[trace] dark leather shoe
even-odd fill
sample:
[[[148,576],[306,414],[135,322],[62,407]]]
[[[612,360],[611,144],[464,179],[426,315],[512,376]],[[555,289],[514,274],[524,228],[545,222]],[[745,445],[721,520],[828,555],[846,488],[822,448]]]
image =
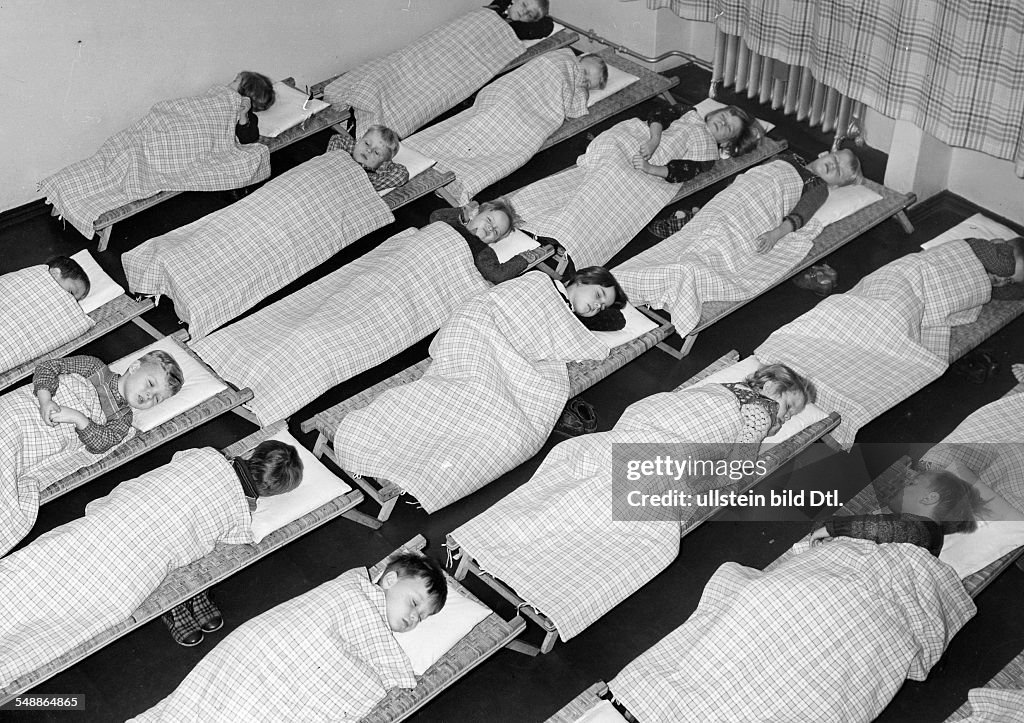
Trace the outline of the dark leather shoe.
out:
[[[194,647],[203,642],[204,636],[189,608],[188,602],[174,608],[160,617],[169,630],[173,639],[176,643],[185,647]]]
[[[211,633],[220,630],[224,624],[224,620],[222,614],[212,601],[207,592],[203,592],[190,600],[189,605],[193,616],[200,629],[205,633]]]

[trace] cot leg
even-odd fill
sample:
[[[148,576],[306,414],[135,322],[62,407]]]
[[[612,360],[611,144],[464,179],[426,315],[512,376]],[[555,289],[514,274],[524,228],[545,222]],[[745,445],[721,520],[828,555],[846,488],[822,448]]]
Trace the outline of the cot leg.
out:
[[[157,330],[157,329],[140,317],[135,317],[132,321],[140,328],[155,339],[161,339],[165,336]]]
[[[325,451],[328,439],[321,431],[318,435],[312,451],[313,455],[318,459],[322,457]]]
[[[831,434],[826,434],[820,439],[832,450],[838,452],[844,451],[842,447],[834,438]]]
[[[689,354],[696,340],[698,335],[694,333],[686,336],[683,341],[683,344],[680,351],[683,356],[685,356]]]
[[[379,519],[382,523],[388,520],[398,501],[399,497],[395,497],[382,504],[380,512],[377,519]]]
[[[914,228],[905,212],[901,210],[895,216],[895,218],[905,233],[909,235],[914,232]]]
[[[380,528],[383,523],[379,520],[371,516],[356,510],[348,510],[341,515],[357,523],[368,527],[375,530]]]
[[[672,94],[668,91],[663,91],[660,95],[663,99],[667,101],[670,105],[674,105],[678,102]]]
[[[98,251],[102,252],[106,250],[108,246],[113,225],[101,229],[98,233],[99,239]]]
[[[470,569],[470,562],[469,555],[465,553],[462,553],[453,575],[456,580],[464,580]]]
[[[234,407],[231,411],[233,412],[247,421],[261,428],[262,426],[253,412],[241,405]]]
[[[540,647],[540,653],[547,654],[552,650],[557,640],[557,631],[553,630],[548,630]]]
[[[512,640],[506,646],[511,650],[528,655],[532,657],[536,656],[541,652],[539,648],[530,644],[522,642],[518,640]]]
[[[435,191],[435,194],[442,198],[444,200],[451,206],[457,208],[461,206],[458,200],[444,186]]]
[[[656,347],[679,361],[684,358],[685,354],[680,351],[675,349],[665,342],[659,342]]]

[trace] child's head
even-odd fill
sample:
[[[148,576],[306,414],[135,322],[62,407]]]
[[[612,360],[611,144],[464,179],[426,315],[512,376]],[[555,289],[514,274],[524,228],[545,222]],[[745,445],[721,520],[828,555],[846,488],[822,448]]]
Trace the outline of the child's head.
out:
[[[943,470],[928,470],[911,474],[901,495],[891,503],[899,512],[920,515],[940,523],[944,533],[972,532],[976,529],[978,517],[984,506],[980,492],[972,485],[953,473]]]
[[[119,391],[131,407],[138,409],[148,409],[173,396],[179,392],[184,382],[182,370],[175,360],[166,352],[156,350],[147,353],[132,362],[120,380]]]
[[[863,178],[860,161],[850,149],[844,149],[823,154],[813,161],[807,164],[807,168],[827,182],[831,186],[841,187],[863,182]]]
[[[1014,272],[1011,276],[1005,277],[990,276],[993,286],[998,287],[1005,286],[1011,284],[1024,284],[1024,238],[1020,237],[1015,237],[1011,239],[994,241],[1008,244],[1013,250],[1013,254],[1015,262]]]
[[[273,83],[267,76],[249,71],[242,71],[236,77],[234,81],[230,86],[244,98],[248,98],[251,104],[251,109],[255,112],[261,112],[272,106],[276,98]]]
[[[353,159],[367,171],[375,171],[384,163],[391,160],[397,153],[399,149],[400,141],[398,134],[390,128],[380,125],[374,125],[369,127],[360,139],[355,143],[352,154]]]
[[[758,143],[762,135],[760,127],[752,117],[745,111],[735,106],[728,106],[711,112],[704,118],[706,126],[719,146],[725,150],[731,158],[739,156],[752,150]]]
[[[87,296],[91,288],[90,280],[80,265],[71,258],[64,256],[57,256],[46,263],[51,275],[61,288],[72,295],[76,300],[81,301]]]
[[[598,90],[602,89],[606,86],[608,78],[608,67],[604,60],[599,56],[588,54],[580,57],[579,62],[584,72],[585,77],[584,84],[588,91]]]
[[[549,13],[549,0],[512,0],[506,12],[508,20],[522,22],[536,22],[546,17]]]
[[[770,433],[774,433],[784,423],[804,409],[807,404],[816,401],[816,387],[811,381],[785,364],[769,364],[761,367],[745,379],[746,384],[763,395],[777,402],[779,406],[776,422]]]
[[[509,200],[503,197],[480,204],[471,218],[465,222],[465,228],[486,244],[493,244],[508,235],[520,220]]]
[[[402,552],[395,556],[386,567],[378,583],[383,590],[386,602],[386,614],[389,627],[396,632],[409,632],[425,619],[443,608],[447,598],[448,587],[441,566],[431,558],[416,552]]]
[[[284,494],[293,490],[301,483],[303,471],[303,462],[294,446],[275,440],[265,440],[257,446],[246,462],[256,492],[260,497]]]
[[[573,312],[580,317],[592,317],[606,309],[621,309],[628,301],[628,297],[615,278],[608,270],[602,267],[593,266],[580,269],[566,285],[566,290]]]

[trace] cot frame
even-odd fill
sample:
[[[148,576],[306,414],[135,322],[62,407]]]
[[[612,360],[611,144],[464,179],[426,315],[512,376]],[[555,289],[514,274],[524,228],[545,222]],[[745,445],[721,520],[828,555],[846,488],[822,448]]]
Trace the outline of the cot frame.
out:
[[[1024,690],[1024,651],[1022,651],[981,687],[994,689]],[[945,723],[952,723],[963,720],[971,716],[973,712],[969,699],[963,703],[957,710],[946,719]]]
[[[385,390],[420,379],[432,361],[428,358],[301,422],[300,429],[306,433],[316,430],[318,435],[312,451],[316,457],[329,459],[345,478],[361,488],[380,508],[373,525],[376,529],[388,520],[404,490],[394,482],[349,472],[339,463],[333,448],[333,438],[340,423],[348,413],[366,407]],[[626,343],[614,347],[606,358],[600,361],[588,360],[567,362],[570,387],[569,398],[576,396],[664,340],[671,332],[671,325],[663,324]]]
[[[253,398],[253,391],[248,388],[239,389],[222,378],[184,343],[188,333],[182,330],[167,337],[176,343],[181,353],[191,357],[228,387],[219,393],[150,430],[143,432],[136,430],[136,434],[123,442],[110,453],[91,464],[71,473],[41,490],[39,504],[44,504],[156,448],[168,441],[189,432],[210,420],[232,410]]]
[[[603,681],[598,681],[582,692],[560,709],[553,715],[547,719],[546,723],[574,723],[600,702],[609,698],[611,694],[609,686]]]
[[[471,574],[513,605],[544,632],[542,644],[537,646],[516,640],[509,648],[533,656],[550,652],[559,638],[556,624],[499,578],[483,570],[467,551],[449,534],[447,538],[447,545],[458,562],[453,575],[461,581]],[[767,449],[757,457],[764,463],[765,473],[744,481],[742,485],[732,489],[739,493],[748,491],[799,455],[840,423],[840,416],[833,411],[824,419],[810,425],[786,440]],[[714,373],[726,369],[739,361],[739,353],[734,350],[727,353],[677,387],[676,391],[692,386]],[[708,508],[688,522],[679,535],[683,538],[724,508]]]
[[[274,531],[257,544],[230,545],[218,543],[211,553],[169,573],[161,583],[131,616],[61,656],[14,681],[0,691],[0,705],[12,698],[80,662],[93,653],[145,624],[178,605],[272,553],[290,542],[340,516],[351,518],[355,508],[364,498],[358,490],[351,490],[293,522]],[[220,451],[227,457],[241,456],[286,427],[286,422],[282,421],[257,431]]]

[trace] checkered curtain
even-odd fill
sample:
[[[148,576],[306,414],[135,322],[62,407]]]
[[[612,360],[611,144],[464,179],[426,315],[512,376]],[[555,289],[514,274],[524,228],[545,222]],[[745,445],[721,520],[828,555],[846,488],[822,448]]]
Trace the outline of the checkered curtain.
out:
[[[752,51],[791,64],[806,67],[822,82],[888,116],[911,122],[949,145],[976,150],[1015,162],[1017,175],[1024,178],[1024,4],[1017,0],[964,1],[960,0],[829,0],[647,0],[650,9],[668,8],[684,19],[715,22],[718,30],[741,37]]]

